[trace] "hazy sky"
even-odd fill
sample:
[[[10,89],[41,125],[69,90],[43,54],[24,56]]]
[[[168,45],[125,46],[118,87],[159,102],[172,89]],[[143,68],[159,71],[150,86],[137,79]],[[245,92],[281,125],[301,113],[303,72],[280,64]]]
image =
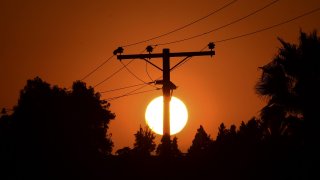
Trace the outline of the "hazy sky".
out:
[[[55,0],[51,1],[33,0],[26,1],[18,0],[0,0],[0,107],[12,108],[17,102],[20,89],[26,84],[26,80],[38,76],[49,83],[55,85],[68,88],[74,81],[82,78],[112,55],[113,50],[120,46],[151,38],[185,25],[220,8],[233,0],[139,0],[135,1],[127,0],[87,0],[64,1]],[[320,11],[276,28],[249,36],[216,44],[216,54],[213,58],[207,57],[194,57],[182,66],[171,73],[171,79],[179,88],[172,93],[186,103],[189,111],[189,120],[184,130],[177,135],[180,148],[184,151],[189,147],[197,129],[201,124],[205,129],[215,139],[219,123],[224,122],[228,127],[232,124],[239,125],[241,121],[246,121],[257,115],[265,102],[255,94],[254,87],[261,73],[258,68],[269,62],[276,53],[280,44],[277,40],[278,36],[289,42],[296,42],[300,29],[307,32],[320,28]],[[161,52],[163,48],[170,48],[170,52],[191,51],[199,51],[211,41],[215,41],[247,33],[279,23],[314,9],[320,6],[320,0],[282,0],[256,14],[237,23],[192,40],[164,46],[159,46],[153,51]],[[160,90],[121,98],[111,101],[111,111],[115,113],[117,118],[109,124],[116,150],[125,146],[132,146],[135,134],[140,124],[145,127],[144,112],[148,103],[154,98],[162,94]],[[224,25],[245,16],[273,1],[271,0],[239,0],[223,10],[187,28],[162,38],[130,47],[124,48],[124,54],[136,54],[144,50],[147,45],[160,43],[182,39],[208,31]],[[97,92],[142,83],[124,69],[113,77],[95,88]],[[89,85],[94,86],[123,66],[117,59],[113,58],[91,76],[84,80]],[[146,73],[146,64],[142,61],[136,60],[128,66],[136,75],[146,81],[150,81]],[[104,99],[121,95],[133,89],[122,90],[103,94]],[[148,65],[149,74],[155,79],[161,75],[160,71]],[[161,59],[153,59],[155,63],[161,65]],[[172,59],[172,65],[181,59]],[[153,89],[147,87],[141,90]],[[157,142],[161,139],[158,135]]]

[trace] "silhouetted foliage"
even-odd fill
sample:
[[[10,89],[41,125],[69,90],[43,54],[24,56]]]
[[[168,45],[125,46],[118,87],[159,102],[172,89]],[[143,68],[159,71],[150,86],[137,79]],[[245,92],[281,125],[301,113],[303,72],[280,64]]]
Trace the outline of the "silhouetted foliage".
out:
[[[197,133],[196,133],[194,138],[192,142],[192,144],[188,150],[188,155],[193,156],[200,156],[207,153],[208,150],[213,141],[212,140],[208,134],[205,131],[202,125],[201,124],[198,130],[197,128]]]
[[[133,150],[129,147],[125,147],[121,149],[119,149],[116,151],[116,155],[120,156],[121,157],[127,158],[131,155],[132,151]]]
[[[282,45],[277,55],[273,58],[271,62],[261,68],[263,72],[259,81],[256,86],[256,92],[260,95],[268,98],[268,105],[261,110],[261,119],[268,132],[273,136],[286,135],[292,134],[294,132],[286,132],[293,129],[287,127],[291,126],[304,125],[301,123],[305,121],[307,130],[306,133],[309,139],[318,136],[315,133],[315,128],[319,123],[320,116],[318,112],[320,107],[315,104],[318,104],[320,99],[320,48],[320,39],[317,35],[316,31],[308,35],[304,32],[300,32],[299,43],[298,45],[285,42],[285,41],[279,38]],[[293,117],[295,117],[295,125],[291,125]],[[300,120],[304,120],[297,124],[296,122]]]
[[[237,129],[235,125],[231,125],[229,130],[226,126],[225,127],[224,123],[221,123],[218,129],[218,134],[216,140],[218,143],[223,144],[233,144],[237,141],[238,137],[237,130],[235,129]]]
[[[146,157],[150,156],[153,151],[155,150],[156,146],[155,141],[154,143],[155,135],[147,126],[143,129],[140,125],[139,132],[138,130],[136,134],[134,134],[135,138],[135,141],[133,151],[136,155],[137,156],[142,157]]]
[[[179,150],[177,141],[177,137],[174,137],[173,140],[171,140],[169,135],[163,135],[161,141],[161,142],[158,146],[156,150],[156,154],[161,157],[166,158],[178,157],[182,155],[181,151]]]
[[[225,123],[221,123],[218,129],[218,134],[216,140],[216,141],[220,142],[218,141],[224,141],[224,138],[225,140],[228,132],[229,131],[225,128],[227,127],[223,124]]]
[[[173,157],[178,157],[182,155],[182,153],[179,148],[178,145],[178,138],[176,137],[174,137],[171,144],[171,153]]]
[[[8,126],[0,126],[10,129],[10,141],[13,142],[5,147],[12,150],[13,161],[15,170],[15,178],[22,179],[33,177],[58,177],[62,175],[69,175],[73,177],[76,175],[83,176],[89,176],[90,172],[93,168],[92,164],[97,164],[99,159],[111,153],[113,144],[107,132],[109,120],[114,119],[115,115],[108,110],[109,105],[106,101],[100,100],[100,95],[94,91],[91,87],[87,88],[85,83],[78,81],[73,84],[71,92],[56,86],[52,87],[41,79],[37,77],[32,80],[28,80],[26,86],[21,90],[19,99],[13,113],[9,118]],[[85,169],[85,171],[80,170]]]
[[[317,35],[316,31],[309,34],[300,31],[299,44],[291,44],[279,38],[281,45],[277,54],[270,63],[262,67],[262,74],[256,86],[256,92],[260,95],[267,98],[268,102],[266,106],[261,111],[261,119],[266,138],[271,144],[271,149],[285,149],[289,147],[292,149],[303,149],[305,156],[299,155],[295,155],[297,159],[304,157],[305,165],[302,169],[309,174],[311,169],[315,168],[315,163],[314,156],[318,156],[319,148],[319,134],[317,130],[319,126],[320,118],[319,109],[320,93],[320,39]],[[275,156],[281,153],[274,151]]]
[[[263,138],[263,132],[260,121],[254,117],[251,119],[246,123],[245,123],[242,121],[238,132],[239,140],[241,143],[250,144],[255,144],[261,142]]]

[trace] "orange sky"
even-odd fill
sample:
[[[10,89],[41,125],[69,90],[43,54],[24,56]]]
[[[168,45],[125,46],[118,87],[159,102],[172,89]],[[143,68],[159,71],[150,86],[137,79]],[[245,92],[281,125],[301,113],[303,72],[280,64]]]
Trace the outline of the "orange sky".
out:
[[[51,84],[56,84],[62,87],[70,87],[73,81],[80,79],[108,58],[118,46],[132,43],[156,36],[180,27],[208,14],[226,4],[232,0],[187,0],[183,1],[173,0],[140,0],[134,1],[126,0],[106,1],[102,0],[50,1],[32,0],[28,1],[16,0],[0,0],[0,108],[5,107],[12,108],[17,102],[19,91],[25,84],[27,79],[39,76]],[[281,36],[285,41],[296,42],[300,29],[307,32],[320,28],[320,11],[279,27],[250,36],[216,44],[216,54],[213,58],[207,57],[195,57],[178,69],[171,73],[171,79],[179,87],[173,94],[185,102],[189,111],[189,121],[185,129],[177,135],[180,148],[184,151],[189,147],[197,129],[201,124],[205,129],[215,139],[219,123],[224,122],[227,126],[249,120],[253,116],[257,115],[264,102],[254,93],[254,86],[260,74],[258,68],[271,60],[280,45],[276,38]],[[170,48],[170,52],[189,51],[198,51],[211,41],[219,40],[246,33],[275,24],[299,15],[320,6],[320,0],[281,0],[267,9],[240,22],[196,39],[180,43],[157,47],[154,51],[161,52],[163,48]],[[145,127],[144,112],[147,105],[153,98],[161,95],[161,90],[127,97],[111,101],[111,110],[118,116],[110,125],[110,130],[115,145],[114,150],[127,146],[133,146],[134,134],[138,129],[140,124]],[[147,43],[125,48],[125,54],[135,54],[141,52],[148,45],[181,39],[205,32],[226,24],[268,4],[271,0],[240,0],[229,7],[210,17],[176,33]],[[97,92],[141,83],[124,69],[111,79],[96,87]],[[114,57],[85,81],[92,86],[98,83],[122,66]],[[136,60],[128,66],[133,72],[145,81],[149,81],[145,69],[145,62]],[[103,94],[103,99],[124,94],[129,90]],[[149,72],[153,78],[159,77],[161,72],[149,66]],[[155,63],[161,65],[161,59],[153,59]],[[180,59],[171,59],[173,64]],[[158,135],[157,142],[161,139]]]

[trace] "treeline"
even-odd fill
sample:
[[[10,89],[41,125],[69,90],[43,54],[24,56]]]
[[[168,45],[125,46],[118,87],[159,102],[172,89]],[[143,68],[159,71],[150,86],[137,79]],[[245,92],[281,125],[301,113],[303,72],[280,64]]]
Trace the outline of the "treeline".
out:
[[[309,35],[300,31],[299,44],[288,43],[279,38],[281,45],[277,54],[272,58],[271,62],[261,67],[262,74],[255,87],[257,94],[267,101],[266,106],[261,110],[260,115],[242,123],[238,128],[234,124],[227,128],[223,123],[218,127],[218,135],[213,139],[201,125],[196,133],[187,153],[183,153],[179,150],[177,137],[163,136],[160,144],[156,145],[154,141],[156,135],[148,129],[140,127],[136,133],[133,148],[125,147],[116,151],[116,155],[112,155],[113,142],[108,132],[109,122],[116,117],[109,109],[110,103],[100,99],[100,94],[95,92],[92,87],[87,87],[84,82],[76,81],[70,90],[51,85],[37,77],[32,80],[28,80],[26,86],[21,90],[19,100],[12,113],[2,110],[0,120],[0,173],[1,179],[135,179],[198,179],[202,178],[211,179],[310,179],[315,176],[317,159],[319,155],[319,127],[320,115],[319,111],[320,93],[320,40],[315,31]]]
[[[116,156],[109,159],[112,164],[111,169],[115,172],[114,177],[128,178],[133,177],[145,179],[154,175],[158,178],[197,178],[209,177],[221,179],[272,179],[276,178],[293,179],[305,179],[308,175],[308,171],[305,160],[304,138],[291,133],[285,133],[278,137],[274,137],[267,133],[268,130],[260,119],[253,118],[246,122],[242,122],[239,128],[232,124],[228,129],[223,122],[218,128],[218,134],[214,139],[208,135],[202,125],[198,128],[191,145],[186,153],[181,153],[178,147],[177,136],[170,140],[170,147],[166,150],[162,148],[166,135],[162,138],[161,142],[157,147],[154,141],[155,135],[147,128],[140,128],[135,135],[135,142],[133,148],[125,147],[116,151]]]

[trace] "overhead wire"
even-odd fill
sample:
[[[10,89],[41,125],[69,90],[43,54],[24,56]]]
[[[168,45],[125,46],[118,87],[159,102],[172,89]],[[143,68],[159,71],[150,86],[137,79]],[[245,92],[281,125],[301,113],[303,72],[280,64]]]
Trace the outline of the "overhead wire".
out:
[[[138,77],[135,73],[133,73],[121,60],[120,62],[125,68],[128,72],[138,80],[144,83],[153,87],[154,87],[156,86],[152,85],[152,83],[147,82]],[[145,51],[147,50],[145,48],[144,50],[140,52],[140,54],[144,52]],[[131,62],[133,60],[132,58]]]
[[[147,84],[147,83],[138,77],[127,68],[128,65],[133,62],[134,59],[132,59],[126,64],[125,64],[120,61],[123,66],[113,73],[107,77],[106,78],[95,85],[93,86],[96,87],[100,85],[110,79],[125,68],[135,77],[146,84]],[[145,51],[144,49],[143,51],[139,52],[141,53]]]
[[[132,60],[130,60],[127,64],[123,66],[113,73],[106,78],[95,85],[93,86],[96,87],[100,85],[106,81],[110,79],[115,75],[118,73],[131,63],[134,61]]]
[[[134,43],[125,45],[121,47],[127,47],[143,43],[156,39],[163,37],[178,31],[188,27],[196,23],[213,15],[226,8],[234,3],[239,0],[233,0],[227,4],[216,10],[215,10],[207,15],[193,21],[185,25],[175,29],[166,33],[164,33],[158,36]],[[106,60],[82,78],[81,81],[82,81],[89,77],[90,76],[105,64],[116,55],[114,54],[111,56]],[[106,79],[99,83],[94,86],[95,87],[99,85],[108,79],[107,77]],[[148,73],[149,78],[151,79],[149,75]],[[118,71],[120,72],[122,69]],[[111,77],[114,75],[111,75],[110,79]],[[156,44],[155,46],[157,46]]]
[[[153,91],[160,90],[160,88],[154,88],[156,89],[147,90],[134,93],[126,94],[119,96],[114,97],[106,99],[108,101],[110,101],[124,97],[127,97],[128,96],[140,94]]]
[[[82,81],[89,77],[90,76],[105,64],[116,55],[113,55],[111,56],[106,60],[94,69],[82,78],[81,81]]]
[[[131,94],[135,94],[135,92],[148,86],[146,85],[148,84],[142,84],[140,85],[144,85],[143,86],[130,91],[122,95],[109,98],[105,99],[107,100],[110,99],[108,100],[113,99],[111,100],[117,99],[123,97],[130,96]],[[162,76],[162,75],[160,76],[156,79],[153,81],[159,80]],[[162,88],[156,88],[153,90],[159,90]]]
[[[124,47],[132,46],[138,44],[156,39],[167,35],[183,29],[196,23],[202,20],[207,18],[212,15],[226,8],[237,1],[238,0],[234,0],[222,7],[210,13],[209,14],[183,26],[178,28],[171,31],[155,37],[142,41],[123,46]],[[162,43],[154,45],[155,47],[159,45],[164,45],[176,43],[185,41],[208,34],[212,32],[228,26],[240,21],[266,8],[279,1],[280,0],[275,0],[263,7],[253,12],[248,15],[225,25],[212,30],[198,35],[183,39],[175,41],[168,42],[166,43]],[[89,77],[111,59],[116,55],[112,55],[105,61],[86,75],[81,79],[82,81]],[[121,68],[116,72],[99,83],[94,86],[95,87],[101,84],[109,79],[122,70],[124,68]],[[124,66],[131,74],[141,81],[141,79],[139,78],[130,71],[127,67],[128,66]],[[152,79],[148,73],[147,72],[148,78]],[[130,61],[128,64],[131,63]]]
[[[145,64],[145,70],[147,75],[151,81],[154,81],[152,77],[150,75],[148,71],[148,63],[149,62],[145,61],[146,66]]]
[[[145,83],[139,83],[141,84],[137,84],[123,87],[113,89],[102,91],[99,93],[104,93],[116,91],[126,89],[135,87],[143,85],[145,85]]]
[[[145,81],[140,78],[135,74],[121,61],[119,62],[125,67],[128,72],[138,80],[144,83],[145,84],[149,85],[154,87],[152,84]]]
[[[159,46],[160,46],[172,44],[178,43],[186,41],[200,37],[211,33],[218,30],[226,27],[241,21],[261,11],[274,4],[278,2],[280,0],[275,0],[260,8],[252,12],[245,16],[235,20],[222,26],[216,28],[205,32],[200,34],[195,35],[187,38],[185,38],[178,40],[162,43],[158,43],[154,45]]]
[[[233,0],[227,4],[216,10],[215,10],[207,15],[202,17],[187,24],[183,26],[177,28],[173,30],[162,34],[148,39],[144,40],[129,44],[124,45],[121,47],[127,47],[143,43],[163,37],[176,32],[180,30],[184,29],[196,23],[213,15],[226,8],[236,2],[238,0]]]
[[[295,17],[281,22],[268,27],[263,28],[258,30],[247,33],[224,39],[215,41],[212,42],[216,43],[220,43],[236,39],[252,35],[268,30],[274,28],[288,23],[306,16],[314,13],[320,10],[320,7],[319,7],[304,13]],[[180,64],[170,70],[173,70],[180,67],[192,58],[193,57],[186,57],[180,61]],[[204,50],[207,47],[204,47],[204,48],[200,50],[200,52]]]
[[[214,43],[219,43],[236,39],[243,37],[252,35],[280,26],[301,18],[308,15],[312,14],[320,10],[320,7],[319,7],[312,10],[302,14],[295,17],[281,22],[268,27],[264,28],[251,32],[236,36],[220,40],[214,41]],[[147,84],[146,84],[142,83],[144,84],[139,84],[126,87],[122,88],[118,88],[119,90],[122,89],[133,87],[141,85],[145,85],[134,90],[117,97],[109,98],[107,99],[112,99],[110,100],[117,99],[123,97],[132,95],[137,94],[143,93],[144,91],[143,92],[133,93],[147,86]],[[180,67],[193,57],[185,57],[181,62],[179,65],[171,69],[173,70]],[[277,1],[274,1],[260,9],[255,11],[255,13],[264,9],[274,3],[278,1],[279,0],[275,0]],[[130,62],[122,67],[121,70],[124,68],[132,62],[132,59]],[[199,51],[203,51],[206,47],[204,47],[204,48]],[[243,20],[245,17],[239,19]],[[157,90],[158,88],[154,89],[153,90]],[[156,79],[158,79],[162,77],[162,76],[158,78]],[[152,90],[147,90],[147,91],[151,91]],[[249,15],[245,16],[248,17],[248,16]],[[117,73],[119,71],[118,69]]]
[[[219,43],[236,39],[247,36],[255,34],[271,29],[288,23],[301,18],[308,15],[312,14],[320,10],[320,7],[319,7],[317,8],[316,8],[312,10],[302,14],[290,19],[281,22],[268,27],[263,28],[255,31],[251,32],[236,36],[220,40],[214,41],[215,43]]]

